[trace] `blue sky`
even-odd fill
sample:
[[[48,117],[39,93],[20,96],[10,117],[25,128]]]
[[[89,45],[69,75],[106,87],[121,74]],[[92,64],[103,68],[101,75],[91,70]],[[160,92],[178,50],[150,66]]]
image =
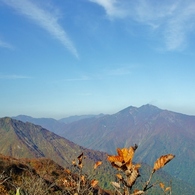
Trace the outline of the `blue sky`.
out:
[[[172,0],[158,1],[152,0],[53,0],[0,0],[0,117],[23,114],[35,117],[51,117],[57,119],[73,115],[106,113],[111,114],[132,105],[138,107],[149,103],[161,108],[191,115],[195,115],[195,7],[195,1],[191,0],[182,1]]]

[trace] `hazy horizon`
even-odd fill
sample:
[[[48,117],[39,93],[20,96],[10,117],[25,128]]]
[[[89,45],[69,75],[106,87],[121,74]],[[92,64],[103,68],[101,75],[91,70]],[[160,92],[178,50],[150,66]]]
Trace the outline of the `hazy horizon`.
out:
[[[76,114],[56,117],[54,116],[55,117],[49,116],[38,116],[40,115],[34,116],[26,114],[20,114],[12,116],[1,116],[0,118],[6,117],[10,117],[10,118],[14,117],[23,116],[35,118],[49,118],[57,120],[64,119],[62,118],[74,117],[87,116],[92,115],[96,116],[101,115],[110,115],[115,114],[129,107],[131,106],[126,107],[115,112],[111,113],[100,113],[94,114],[96,113],[92,114],[91,113],[85,114]],[[167,109],[165,109],[158,107],[159,109],[164,110],[168,110],[168,111],[177,113],[191,116],[195,116],[195,115],[193,115],[175,111]],[[138,108],[140,107],[132,106]],[[151,106],[155,106],[155,107],[157,106],[153,105]],[[145,104],[146,105],[141,105],[143,106],[147,105]]]

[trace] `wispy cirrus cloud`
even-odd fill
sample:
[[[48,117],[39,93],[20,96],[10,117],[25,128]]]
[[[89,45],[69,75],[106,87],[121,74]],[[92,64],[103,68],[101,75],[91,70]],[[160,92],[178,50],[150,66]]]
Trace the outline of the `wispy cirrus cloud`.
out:
[[[14,49],[14,47],[10,44],[0,39],[0,47],[8,49]]]
[[[175,0],[167,1],[135,0],[137,1],[131,0],[89,0],[89,1],[97,4],[105,9],[107,15],[113,19],[117,18],[133,20],[140,24],[146,25],[151,27],[151,29],[157,32],[157,36],[163,38],[165,45],[167,50],[171,51],[180,49],[187,44],[187,38],[189,34],[195,30],[195,3],[193,0],[179,1],[173,1]]]
[[[22,75],[12,74],[0,74],[0,79],[12,80],[19,79],[31,79],[32,77]]]
[[[126,67],[121,67],[123,68],[112,69],[107,72],[108,75],[111,76],[120,76],[127,75],[131,74],[131,70],[130,69]]]
[[[5,4],[13,8],[19,13],[32,20],[38,25],[44,29],[49,33],[56,39],[62,43],[69,51],[77,57],[78,57],[78,54],[76,49],[70,38],[69,38],[67,34],[58,21],[58,16],[54,13],[56,12],[52,13],[39,5],[35,4],[33,1],[27,0],[2,0]]]
[[[90,80],[92,79],[88,76],[85,76],[84,74],[84,76],[72,78],[68,78],[64,80],[66,81],[85,81]]]
[[[179,5],[175,11],[176,12],[167,22],[167,27],[164,32],[164,34],[166,41],[166,45],[169,50],[173,50],[182,46],[186,46],[184,45],[187,44],[188,40],[187,39],[189,34],[193,32],[195,29],[195,2],[187,3],[184,2]]]
[[[132,73],[131,68],[133,67],[129,67],[123,66],[125,67],[115,68],[116,69],[110,68],[106,68],[100,71],[101,72],[97,72],[94,74],[85,74],[78,77],[63,79],[66,81],[72,82],[77,81],[86,81],[99,80],[103,80],[109,76],[113,77],[114,76],[121,76],[128,75]]]
[[[85,92],[81,93],[77,93],[78,96],[92,96],[93,94],[89,92]]]
[[[108,16],[112,17],[116,17],[123,18],[126,14],[125,8],[124,10],[123,7],[123,3],[120,2],[122,1],[114,0],[88,0],[91,2],[96,3],[103,7],[105,10]]]

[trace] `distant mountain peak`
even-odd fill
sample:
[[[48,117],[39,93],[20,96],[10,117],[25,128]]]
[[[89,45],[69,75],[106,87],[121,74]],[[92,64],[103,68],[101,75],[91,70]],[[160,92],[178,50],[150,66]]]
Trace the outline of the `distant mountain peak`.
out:
[[[141,106],[137,109],[147,109],[160,110],[160,108],[158,108],[158,107],[151,104],[146,104]]]
[[[156,106],[155,106],[151,104],[145,104],[147,105],[142,105],[142,106],[138,108],[138,111],[142,112],[146,111],[147,112],[154,112],[159,111],[157,112],[162,111],[161,109]]]
[[[21,115],[23,114],[19,115],[18,116],[18,117],[25,118],[33,118],[33,117],[26,115]]]
[[[143,105],[139,107],[130,106],[118,112],[118,114],[123,114],[128,115],[126,114],[135,115],[139,114],[144,115],[149,115],[158,113],[162,111],[162,110],[155,106],[150,104],[145,104],[147,105]]]
[[[137,110],[137,107],[131,106],[130,106],[126,108],[121,110],[118,112],[116,112],[120,114],[123,113],[127,113],[125,114],[133,112]]]

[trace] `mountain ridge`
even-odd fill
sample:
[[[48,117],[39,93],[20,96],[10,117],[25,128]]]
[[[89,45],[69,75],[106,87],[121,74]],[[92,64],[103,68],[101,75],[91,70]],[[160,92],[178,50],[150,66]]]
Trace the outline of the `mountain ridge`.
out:
[[[137,107],[130,106],[112,115],[107,115],[97,118],[89,118],[73,122],[68,124],[64,124],[62,128],[55,132],[59,135],[64,137],[84,147],[109,153],[110,154],[114,154],[117,147],[122,148],[136,143],[140,146],[137,151],[136,160],[152,165],[155,159],[159,156],[170,152],[176,155],[176,159],[166,170],[170,172],[176,177],[180,179],[184,179],[191,184],[195,184],[195,171],[193,167],[195,163],[195,151],[192,149],[195,148],[195,116],[183,114],[161,109],[152,105],[148,104],[137,108]]]
[[[95,151],[84,148],[64,138],[57,135],[38,125],[35,125],[29,122],[24,123],[24,122],[9,118],[8,116],[4,118],[0,118],[0,136],[1,134],[0,140],[1,146],[0,153],[18,158],[25,156],[26,157],[49,157],[54,160],[57,160],[59,164],[64,165],[64,161],[70,162],[80,154],[84,151],[89,157],[88,152],[91,156]],[[101,153],[97,151],[96,155],[98,160],[100,157],[106,159],[106,153]],[[56,152],[60,155],[57,157],[52,155]],[[72,155],[69,154],[72,149]],[[65,152],[69,149],[69,153]]]

